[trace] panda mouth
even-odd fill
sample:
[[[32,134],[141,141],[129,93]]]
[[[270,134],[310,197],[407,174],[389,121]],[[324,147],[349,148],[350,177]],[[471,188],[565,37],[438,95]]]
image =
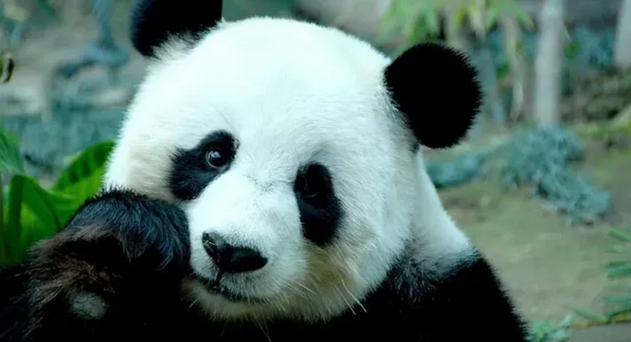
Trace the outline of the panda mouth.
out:
[[[210,284],[206,286],[207,291],[214,294],[219,295],[233,302],[249,302],[249,298],[243,295],[234,292],[230,290],[223,286],[216,284]]]
[[[206,291],[207,291],[211,294],[218,295],[232,302],[244,302],[250,304],[256,303],[260,303],[264,302],[263,300],[258,298],[241,294],[232,290],[225,286],[220,284],[219,278],[215,280],[210,280],[197,277],[198,279],[203,285]]]

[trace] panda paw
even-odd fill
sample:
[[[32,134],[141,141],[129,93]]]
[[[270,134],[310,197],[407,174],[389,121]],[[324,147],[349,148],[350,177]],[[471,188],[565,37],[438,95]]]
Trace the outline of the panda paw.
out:
[[[4,336],[22,336],[14,331],[21,325],[24,336],[33,335],[32,331],[47,326],[54,327],[55,331],[63,331],[57,327],[65,324],[72,328],[78,319],[88,323],[101,321],[108,315],[108,322],[118,321],[120,317],[143,317],[139,310],[156,311],[151,307],[157,297],[161,306],[171,294],[174,299],[179,282],[188,272],[188,229],[185,215],[179,208],[126,191],[116,190],[106,192],[86,202],[69,222],[66,227],[53,236],[36,244],[22,264],[9,269],[0,269],[0,288],[6,289],[0,296],[0,341],[4,341]]]
[[[70,310],[86,317],[98,318],[108,306],[108,297],[114,296],[120,287],[139,286],[143,283],[160,276],[179,277],[187,269],[188,261],[187,224],[185,214],[177,207],[127,191],[116,190],[106,192],[86,202],[78,211],[63,230],[51,238],[37,245],[32,251],[32,259],[30,263],[34,278],[32,282],[41,288],[37,293],[49,292],[53,289],[66,293],[70,303]]]
[[[89,292],[81,292],[70,299],[70,313],[71,313],[83,319],[90,320],[98,320],[103,318],[108,308],[109,304],[104,298],[96,294]]]

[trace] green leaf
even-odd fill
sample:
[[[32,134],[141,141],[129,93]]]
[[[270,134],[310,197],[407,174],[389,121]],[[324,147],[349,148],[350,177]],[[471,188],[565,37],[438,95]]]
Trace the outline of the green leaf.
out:
[[[25,174],[24,163],[21,154],[17,137],[10,132],[0,128],[0,172],[7,172],[13,174]]]
[[[518,21],[520,23],[528,30],[530,30],[534,28],[534,21],[531,17],[527,11],[523,10],[524,9],[516,5],[516,11],[515,9],[514,14]]]
[[[487,27],[491,27],[499,21],[500,13],[499,8],[495,7],[492,7],[487,9],[486,16],[486,23]]]
[[[581,48],[581,44],[578,42],[568,42],[570,43],[566,44],[564,49],[565,51],[565,55],[569,58],[575,58],[578,54],[579,53]]]
[[[57,214],[55,207],[56,196],[50,193],[41,187],[36,180],[27,176],[16,176],[12,184],[11,193],[14,194],[11,198],[11,204],[16,206],[21,203],[29,208],[39,220],[43,227],[54,230],[60,229],[62,225]],[[16,223],[19,224],[20,215]],[[20,203],[16,202],[20,199]]]
[[[16,245],[22,232],[20,223],[21,219],[24,178],[20,176],[13,176],[10,182],[9,189],[9,194],[5,205],[6,207],[6,216],[3,235],[4,251],[4,257],[7,260],[2,260],[3,263],[9,264],[14,262],[18,256],[19,252],[18,251],[22,249],[22,246]]]
[[[428,31],[428,35],[432,37],[437,36],[440,31],[440,27],[439,10],[432,6],[428,6],[423,13],[424,15],[424,21]]]
[[[608,322],[608,318],[604,315],[588,309],[583,308],[581,309],[576,309],[575,312],[579,315],[589,320],[600,323],[606,323]]]
[[[101,177],[108,158],[115,144],[111,141],[107,141],[91,146],[79,154],[61,174],[52,188],[54,192],[60,192],[71,193],[75,191],[79,191],[76,195],[82,198],[92,197],[98,190],[101,184]]]
[[[604,296],[603,297],[603,302],[607,303],[608,304],[626,305],[631,304],[631,296],[620,296],[606,295]]]
[[[627,259],[624,259],[620,260],[615,260],[611,261],[608,263],[608,267],[617,267],[627,265],[631,265],[631,260]]]
[[[19,261],[31,244],[42,239],[50,236],[62,228],[86,199],[95,195],[100,188],[105,165],[114,145],[114,142],[105,142],[94,145],[80,153],[61,174],[51,191],[42,188],[38,181],[25,174],[23,164],[16,141],[8,132],[0,132],[0,152],[2,171],[14,173],[7,192],[3,193],[5,224],[1,230],[0,249],[0,263],[6,264]]]
[[[450,14],[452,17],[452,21],[451,19],[449,29],[451,33],[456,33],[461,29],[464,24],[466,18],[467,12],[466,13],[467,8],[466,7],[463,3],[459,3],[458,5]]]
[[[620,254],[624,253],[628,251],[628,248],[625,248],[626,246],[617,245],[607,246],[606,251],[609,253],[613,253]]]
[[[31,242],[50,236],[62,228],[83,202],[79,197],[50,192],[40,186],[36,180],[28,176],[16,175],[11,179],[8,202],[8,209],[5,232],[7,236],[5,240],[11,244],[5,244],[9,261],[13,262],[18,261],[29,247]]]
[[[74,200],[82,202],[96,195],[101,187],[104,171],[104,167],[100,167],[97,169],[93,170],[92,174],[84,178],[79,181],[69,185],[64,188],[59,194],[70,196],[74,198]]]
[[[610,236],[623,241],[630,242],[631,242],[631,234],[617,230],[610,230],[609,234]]]
[[[6,189],[3,185],[0,189],[2,189],[2,193],[0,199],[0,265],[8,262],[7,245],[7,234],[5,229],[6,215],[5,204],[8,200],[8,192],[6,192]],[[0,171],[0,184],[5,184],[2,175]]]
[[[505,15],[509,15],[514,17],[517,21],[520,24],[528,30],[534,28],[534,21],[526,10],[518,2],[510,0],[502,0],[498,1],[494,1],[489,4],[487,11],[489,12],[493,12],[494,19],[488,21],[493,25],[501,16]]]
[[[607,271],[610,278],[616,278],[623,277],[631,275],[631,264],[627,264],[625,265],[620,265],[609,267]]]

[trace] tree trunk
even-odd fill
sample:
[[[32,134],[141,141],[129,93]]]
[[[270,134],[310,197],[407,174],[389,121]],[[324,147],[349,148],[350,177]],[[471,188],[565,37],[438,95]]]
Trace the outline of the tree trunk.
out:
[[[553,126],[558,124],[560,120],[561,79],[564,57],[563,41],[562,37],[563,31],[563,26],[564,0],[544,0],[539,17],[539,26],[540,28],[535,65],[535,71],[536,75],[534,101],[534,118],[537,124],[541,126]]]
[[[521,29],[517,20],[514,16],[506,15],[500,18],[500,25],[503,29],[505,45],[507,48],[507,57],[512,77],[512,103],[510,107],[509,116],[512,123],[516,122],[523,113],[525,109],[526,87],[526,62],[523,51],[520,47],[520,43],[522,39]]]
[[[624,0],[622,1],[618,15],[616,33],[616,39],[614,49],[614,63],[617,68],[624,69],[631,67],[631,0]]]
[[[503,126],[506,121],[506,113],[499,84],[497,70],[494,63],[492,53],[490,49],[488,41],[485,39],[479,42],[480,74],[480,78],[482,82],[487,107],[491,118],[494,123]]]

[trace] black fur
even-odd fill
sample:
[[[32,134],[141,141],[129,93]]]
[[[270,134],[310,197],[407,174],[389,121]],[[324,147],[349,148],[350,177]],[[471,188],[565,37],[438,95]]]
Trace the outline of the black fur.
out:
[[[333,240],[343,213],[340,202],[336,195],[333,185],[331,175],[326,166],[318,163],[313,163],[299,170],[294,186],[302,224],[303,226],[303,233],[306,238],[318,246],[324,247]]]
[[[385,81],[394,102],[398,107],[418,140],[422,145],[432,148],[443,148],[453,146],[466,136],[480,109],[482,96],[480,84],[477,79],[477,72],[465,55],[451,48],[435,43],[423,43],[410,48],[392,62],[385,70]]]
[[[67,341],[164,340],[168,334],[182,341],[200,340],[238,342],[297,341],[307,337],[315,341],[338,340],[349,337],[360,339],[429,342],[488,341],[525,342],[526,336],[519,317],[514,313],[508,298],[503,292],[491,268],[481,256],[470,257],[442,278],[424,272],[424,265],[414,264],[413,258],[403,257],[380,286],[359,304],[331,321],[309,324],[296,321],[279,320],[262,324],[256,321],[235,323],[211,322],[180,296],[179,281],[191,274],[187,261],[185,218],[178,208],[124,191],[113,191],[89,202],[78,213],[66,229],[38,245],[21,266],[0,270],[0,341],[38,342],[43,341]],[[109,304],[106,314],[99,320],[88,320],[68,312],[68,298],[83,289],[101,295]]]
[[[99,229],[103,234],[107,233],[124,242],[124,249],[130,253],[129,258],[135,258],[142,256],[145,261],[154,263],[150,267],[164,268],[173,265],[188,265],[189,253],[189,239],[187,218],[183,211],[177,207],[162,201],[154,200],[128,190],[109,189],[104,191],[95,198],[87,200],[71,219],[65,229],[66,233],[79,233],[88,234],[90,229]],[[108,231],[102,231],[102,227],[106,227]],[[150,262],[149,255],[155,260]],[[83,246],[88,247],[88,245],[77,245],[77,247]]]
[[[193,41],[197,39],[198,35],[215,26],[222,19],[222,9],[223,5],[221,0],[139,0],[137,6],[132,12],[130,32],[133,45],[138,52],[147,57],[155,57],[156,49],[162,46],[170,37],[177,36]]]
[[[201,141],[194,147],[188,150],[182,149],[178,150],[172,158],[172,167],[169,178],[169,187],[172,194],[177,198],[184,201],[188,201],[197,198],[206,187],[211,182],[222,174],[229,170],[232,161],[237,151],[237,142],[233,136],[229,133],[224,131],[218,131],[210,134]],[[206,155],[212,148],[221,151],[224,157],[228,159],[228,163],[219,168],[211,167],[206,161]]]

